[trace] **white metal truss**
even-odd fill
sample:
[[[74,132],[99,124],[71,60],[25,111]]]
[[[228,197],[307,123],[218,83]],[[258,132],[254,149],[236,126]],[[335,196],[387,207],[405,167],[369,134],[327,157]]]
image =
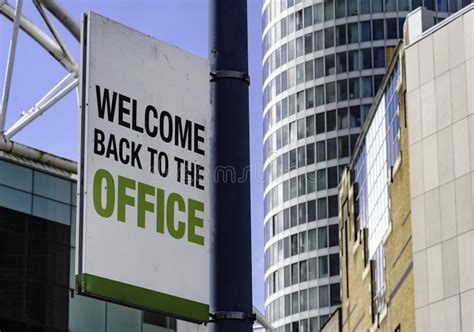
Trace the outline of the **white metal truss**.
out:
[[[13,22],[12,33],[7,61],[0,107],[0,132],[3,139],[7,141],[55,104],[73,90],[78,87],[79,77],[79,66],[69,51],[61,36],[44,9],[45,8],[73,35],[78,42],[80,41],[80,30],[79,25],[59,4],[56,0],[32,0],[36,8],[46,24],[54,39],[53,39],[30,20],[22,14],[22,10],[23,0],[16,0],[16,6],[14,7],[5,0],[0,0],[0,14]],[[22,30],[41,46],[61,65],[66,69],[68,73],[64,79],[63,79],[37,102],[27,112],[23,112],[20,119],[9,128],[5,130],[5,122],[7,114],[15,56],[18,34],[20,28]]]

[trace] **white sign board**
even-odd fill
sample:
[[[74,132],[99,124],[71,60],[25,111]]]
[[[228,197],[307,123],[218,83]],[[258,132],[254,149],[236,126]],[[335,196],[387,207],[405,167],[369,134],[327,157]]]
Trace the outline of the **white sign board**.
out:
[[[209,181],[207,172],[209,165],[209,76],[207,61],[91,12],[83,17],[83,27],[81,71],[81,141],[77,249],[76,286],[79,293],[139,308],[157,311],[190,321],[203,322],[208,321],[209,275]]]

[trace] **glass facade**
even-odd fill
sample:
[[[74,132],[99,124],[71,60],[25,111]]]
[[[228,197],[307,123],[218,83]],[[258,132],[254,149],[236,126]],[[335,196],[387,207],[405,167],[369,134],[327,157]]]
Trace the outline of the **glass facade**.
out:
[[[402,36],[404,20],[409,11],[423,5],[435,11],[440,20],[464,5],[461,1],[438,0],[266,0],[263,5],[262,18],[263,31],[262,46],[263,56],[264,206],[265,262],[265,304],[267,317],[279,331],[317,331],[333,311],[339,300],[338,230],[338,184],[341,171],[349,161],[359,134],[385,72],[386,55]],[[388,160],[399,154],[397,148],[389,144],[385,153]],[[394,134],[391,127],[386,127],[388,137]],[[397,101],[386,99],[387,106]]]
[[[398,136],[399,130],[399,123],[397,114],[398,98],[396,87],[400,75],[398,63],[396,64],[375,112],[360,149],[355,157],[354,173],[355,185],[358,189],[356,196],[357,224],[360,229],[368,229],[368,257],[375,263],[375,297],[374,301],[378,306],[378,312],[381,312],[385,304],[383,300],[385,296],[383,238],[388,229],[390,222],[389,195],[389,183],[392,169],[399,156],[400,149]]]
[[[74,294],[75,235],[76,225],[76,181],[70,178],[39,170],[4,159],[0,160],[0,330],[20,332],[39,331],[118,331],[169,332],[177,330],[177,321],[171,318],[118,305],[88,298]]]

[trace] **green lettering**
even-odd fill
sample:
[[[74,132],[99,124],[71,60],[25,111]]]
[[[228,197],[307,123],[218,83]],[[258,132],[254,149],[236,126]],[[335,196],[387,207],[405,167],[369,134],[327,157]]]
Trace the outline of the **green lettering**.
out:
[[[179,194],[175,193],[171,193],[168,198],[167,203],[167,226],[169,234],[173,237],[177,239],[181,239],[185,234],[185,230],[186,226],[182,221],[177,221],[177,228],[174,221],[175,217],[175,203],[177,203],[179,212],[185,212],[185,203],[183,199]]]
[[[132,206],[136,205],[135,204],[135,200],[133,196],[128,196],[125,189],[131,189],[135,190],[136,186],[136,182],[133,180],[122,176],[118,176],[118,192],[117,197],[118,209],[117,218],[119,221],[126,222],[126,205]]]
[[[156,231],[159,233],[164,234],[164,213],[165,209],[164,196],[164,190],[157,188],[157,198],[156,219],[156,223],[157,221],[156,227]]]
[[[203,228],[203,219],[196,217],[196,211],[204,212],[204,205],[202,202],[190,199],[188,201],[188,241],[202,246],[204,245],[204,237],[200,235],[196,234],[196,227]]]
[[[115,191],[113,178],[111,174],[107,171],[103,169],[98,169],[94,175],[93,186],[93,197],[94,207],[98,215],[104,218],[108,218],[112,215],[114,210],[115,196]],[[105,203],[105,207],[102,206],[102,185],[104,179],[105,181],[106,199]]]
[[[155,191],[155,188],[151,186],[144,183],[138,182],[138,186],[137,209],[137,223],[138,227],[145,228],[145,217],[146,211],[153,212],[154,210],[154,204],[146,200],[146,195],[154,195]]]

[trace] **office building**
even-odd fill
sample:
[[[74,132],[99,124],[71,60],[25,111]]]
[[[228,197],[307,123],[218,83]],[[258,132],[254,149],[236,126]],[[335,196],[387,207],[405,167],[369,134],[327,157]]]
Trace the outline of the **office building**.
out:
[[[263,34],[263,82],[264,164],[265,304],[267,317],[279,331],[317,331],[340,303],[338,212],[338,186],[341,172],[347,163],[357,140],[361,124],[365,121],[374,96],[386,71],[386,63],[402,34],[404,19],[409,11],[422,5],[434,10],[438,19],[444,18],[461,7],[462,3],[456,0],[360,0],[265,0],[262,12]]]
[[[350,162],[342,177],[339,196],[340,210],[341,308],[324,327],[323,331],[383,330],[388,331],[474,331],[474,279],[471,271],[474,264],[474,183],[472,175],[474,168],[474,99],[474,5],[470,4],[455,14],[433,26],[436,21],[434,13],[420,8],[408,15],[404,42],[399,44],[369,114]]]
[[[169,332],[173,331],[190,332],[206,331],[205,327],[187,323],[151,312],[142,311],[77,295],[74,291],[74,278],[76,215],[76,163],[15,143],[9,146],[2,140],[0,155],[0,332],[49,332],[53,331],[102,332],[111,331]]]

